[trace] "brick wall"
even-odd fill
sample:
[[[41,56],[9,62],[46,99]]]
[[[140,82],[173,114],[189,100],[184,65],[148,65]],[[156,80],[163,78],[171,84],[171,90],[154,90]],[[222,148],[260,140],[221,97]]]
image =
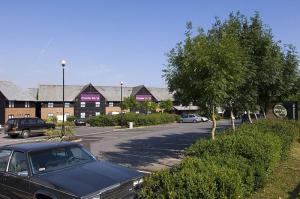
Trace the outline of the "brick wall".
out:
[[[56,117],[58,115],[62,115],[63,110],[61,106],[60,108],[41,108],[41,118],[45,120],[49,117],[48,116],[49,113]],[[67,112],[70,116],[74,116],[74,108],[72,107],[70,108],[65,108],[65,115]]]
[[[7,121],[9,115],[13,115],[15,119],[16,118],[20,118],[25,117],[26,114],[29,114],[31,118],[32,117],[33,117],[37,116],[35,114],[35,108],[5,108],[5,121]]]
[[[119,107],[105,107],[105,113],[108,114],[112,112],[121,112],[121,108]]]

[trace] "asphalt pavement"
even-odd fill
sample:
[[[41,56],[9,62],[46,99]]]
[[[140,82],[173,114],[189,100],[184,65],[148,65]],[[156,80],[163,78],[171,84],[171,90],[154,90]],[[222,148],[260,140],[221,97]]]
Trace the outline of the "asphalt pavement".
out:
[[[206,138],[210,136],[211,126],[211,122],[206,122],[204,123],[176,123],[164,125],[130,129],[97,128],[91,127],[81,127],[76,129],[76,135],[83,140],[80,142],[99,159],[108,161],[143,171],[155,171],[164,168],[169,168],[177,164],[181,160],[184,149],[192,144],[197,140],[201,138]],[[231,122],[223,120],[218,122],[218,129],[220,130],[229,126]]]
[[[184,149],[192,144],[198,139],[210,137],[211,126],[211,122],[206,122],[202,123],[175,123],[163,125],[129,129],[118,129],[110,127],[101,128],[97,127],[79,127],[75,128],[75,134],[81,141],[80,143],[93,153],[98,159],[108,161],[136,169],[142,171],[150,172],[159,170],[163,168],[169,168],[179,163],[182,157]],[[13,139],[0,132],[0,146],[20,143],[37,141],[43,138],[43,136],[29,137],[31,138],[25,139],[19,138]],[[218,130],[228,127],[230,127],[230,121],[222,120],[224,121],[218,121]]]

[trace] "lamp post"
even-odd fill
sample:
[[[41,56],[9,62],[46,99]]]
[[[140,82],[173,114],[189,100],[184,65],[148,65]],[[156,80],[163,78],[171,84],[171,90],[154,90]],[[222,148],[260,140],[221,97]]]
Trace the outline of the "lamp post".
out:
[[[65,133],[65,109],[64,111],[65,107],[65,95],[64,91],[65,92],[64,90],[65,84],[64,71],[66,63],[67,63],[66,60],[62,59],[64,60],[61,60],[61,64],[63,72],[63,117],[62,132],[63,137]]]
[[[122,91],[123,87],[123,81],[120,82],[121,89],[121,102],[120,100],[121,104],[120,102],[121,114],[121,126],[123,126],[123,96],[122,95],[123,95]]]

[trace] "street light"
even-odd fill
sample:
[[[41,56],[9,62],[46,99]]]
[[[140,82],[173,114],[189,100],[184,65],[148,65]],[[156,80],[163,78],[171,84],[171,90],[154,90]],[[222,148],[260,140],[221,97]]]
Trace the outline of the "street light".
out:
[[[122,92],[123,86],[123,81],[120,82],[121,90],[121,103],[120,104],[121,108],[120,106],[121,110],[121,126],[123,126],[123,98],[122,94],[123,96]]]
[[[65,115],[64,111],[65,113],[64,107],[65,109],[65,96],[64,89],[65,85],[64,72],[65,66],[67,62],[66,60],[62,59],[61,62],[61,64],[63,72],[63,118],[62,131],[63,137],[65,133]]]

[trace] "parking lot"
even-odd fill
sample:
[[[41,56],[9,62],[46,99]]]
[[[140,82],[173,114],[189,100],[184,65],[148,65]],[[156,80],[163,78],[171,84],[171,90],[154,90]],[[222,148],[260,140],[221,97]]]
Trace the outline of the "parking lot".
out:
[[[181,159],[183,150],[200,138],[204,138],[209,136],[211,124],[209,121],[204,123],[175,123],[171,124],[147,127],[130,129],[101,128],[91,127],[79,127],[75,129],[75,135],[80,139],[82,144],[98,158],[137,169],[143,171],[154,171],[170,167],[178,163]],[[24,142],[30,142],[44,138],[41,136],[33,137],[26,139],[19,138],[15,139],[12,139],[2,133],[0,135],[0,146]],[[228,127],[231,123],[225,120],[218,122],[219,129]]]

